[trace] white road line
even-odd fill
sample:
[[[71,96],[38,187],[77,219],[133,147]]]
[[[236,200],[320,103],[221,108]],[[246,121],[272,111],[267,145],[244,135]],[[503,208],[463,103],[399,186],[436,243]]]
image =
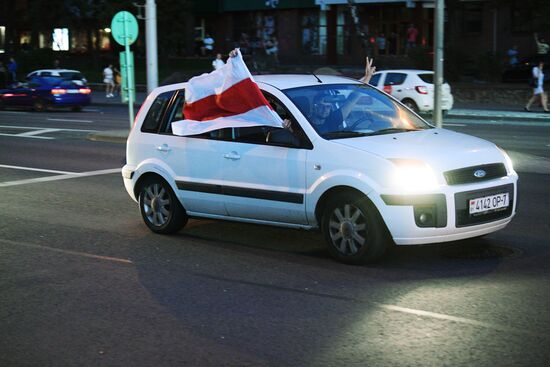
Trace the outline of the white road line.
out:
[[[6,187],[37,183],[44,182],[48,182],[68,179],[101,175],[116,173],[120,173],[122,168],[113,168],[115,169],[110,169],[77,173],[72,173],[60,175],[29,179],[13,181],[6,182],[0,183],[0,187]]]
[[[29,114],[29,112],[21,111],[1,111],[0,114]]]
[[[27,136],[16,134],[8,134],[0,133],[0,136],[6,136],[24,138],[28,138],[41,139],[45,139],[50,140],[54,139],[53,137],[35,136]]]
[[[89,120],[73,119],[64,119],[52,118],[48,118],[46,119],[50,121],[67,122],[79,122],[90,123],[94,122],[93,120]]]
[[[458,126],[460,127],[467,126],[466,124],[462,124],[450,123],[443,123],[444,126]]]
[[[0,239],[0,242],[17,246],[23,246],[31,248],[46,250],[65,254],[96,259],[116,262],[128,264],[132,264],[132,261],[127,259],[105,256],[97,255],[83,252],[67,250],[46,246],[27,243],[19,242],[8,240]]]
[[[33,130],[42,130],[45,128],[43,127],[30,126],[0,125],[0,128],[16,129]],[[84,132],[95,132],[98,130],[78,129],[58,128],[58,130],[63,131]]]
[[[33,171],[49,173],[64,174],[76,174],[76,172],[63,171],[35,168],[30,167],[18,166],[4,165],[0,164],[0,168],[5,168],[22,170]]]
[[[46,129],[37,130],[21,133],[15,135],[22,137],[31,137],[37,135],[44,134],[52,132],[57,132],[62,130],[63,129],[52,128],[48,128]]]
[[[99,112],[102,110],[98,109],[84,109],[81,111],[88,112]]]

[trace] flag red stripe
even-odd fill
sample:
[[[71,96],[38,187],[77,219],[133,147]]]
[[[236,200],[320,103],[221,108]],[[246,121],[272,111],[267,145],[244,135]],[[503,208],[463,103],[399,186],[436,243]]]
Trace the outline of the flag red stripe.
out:
[[[191,103],[185,103],[184,112],[185,119],[200,121],[205,121],[217,118],[241,114],[261,106],[266,106],[271,109],[273,109],[265,98],[256,83],[249,78],[246,78],[225,90],[220,94],[211,95]]]

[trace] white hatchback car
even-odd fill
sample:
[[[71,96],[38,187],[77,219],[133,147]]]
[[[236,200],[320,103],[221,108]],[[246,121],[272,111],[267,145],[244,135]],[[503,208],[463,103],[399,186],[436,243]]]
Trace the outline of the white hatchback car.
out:
[[[393,98],[368,85],[344,77],[303,75],[266,75],[255,77],[257,84],[280,117],[292,120],[290,129],[262,126],[242,128],[226,128],[199,135],[183,137],[172,134],[171,122],[181,120],[186,83],[158,87],[146,98],[127,140],[127,163],[121,171],[127,192],[139,205],[145,224],[155,233],[172,233],[182,228],[189,217],[213,218],[306,229],[321,228],[331,254],[338,260],[348,263],[365,263],[380,258],[389,246],[443,242],[485,235],[505,227],[515,214],[517,199],[517,175],[507,154],[491,142],[459,133],[433,127]],[[323,126],[317,124],[319,114],[328,107],[331,111]]]
[[[393,96],[415,112],[431,112],[434,108],[434,88],[433,79],[434,75],[433,71],[421,70],[410,70],[405,69],[401,70],[386,70],[374,73],[369,84]],[[453,108],[454,99],[449,85],[446,81],[442,86],[442,109],[444,113]]]

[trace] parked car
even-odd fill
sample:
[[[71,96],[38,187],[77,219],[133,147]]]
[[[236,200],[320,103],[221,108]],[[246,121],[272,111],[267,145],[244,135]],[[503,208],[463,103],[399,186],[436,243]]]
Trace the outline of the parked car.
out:
[[[434,96],[433,71],[421,70],[404,70],[386,70],[375,73],[371,79],[370,84],[383,91],[393,96],[415,112],[433,112]],[[452,108],[454,101],[449,84],[446,81],[442,86],[442,109],[444,113]]]
[[[533,67],[537,66],[541,60],[545,62],[545,69],[550,68],[550,55],[534,55],[529,57],[521,59],[519,63],[513,66],[508,65],[504,71],[502,76],[503,82],[523,82],[527,85],[529,81],[532,77],[532,71]],[[550,82],[550,73],[546,69],[545,73],[544,79],[546,83]]]
[[[79,71],[75,70],[63,69],[43,69],[37,70],[32,72],[27,75],[26,79],[29,80],[35,77],[57,77],[73,81],[75,84],[83,86],[87,84],[87,80],[83,74]]]
[[[12,84],[11,88],[0,90],[0,108],[15,107],[31,108],[39,112],[43,111],[50,107],[69,107],[76,111],[81,110],[82,106],[88,105],[91,100],[91,89],[85,85],[79,85],[72,81],[57,77],[33,77],[28,82]]]
[[[190,217],[222,219],[284,227],[322,230],[331,255],[344,263],[363,263],[378,260],[392,244],[405,245],[446,242],[480,236],[502,229],[510,222],[516,211],[518,177],[507,154],[491,142],[456,132],[433,127],[394,98],[370,86],[344,77],[303,75],[262,75],[254,78],[274,110],[284,119],[291,119],[290,129],[261,126],[241,128],[226,128],[198,135],[182,137],[173,134],[171,123],[182,119],[186,83],[163,86],[155,89],[143,104],[127,140],[127,163],[122,169],[124,185],[130,197],[138,203],[143,220],[152,232],[163,234],[179,231]],[[346,120],[326,132],[314,123],[318,95],[325,95],[334,112],[346,109]]]

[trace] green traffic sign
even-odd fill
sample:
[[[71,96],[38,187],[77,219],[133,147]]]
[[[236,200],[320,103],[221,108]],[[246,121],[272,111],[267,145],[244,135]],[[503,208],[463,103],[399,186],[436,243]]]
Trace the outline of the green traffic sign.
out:
[[[133,44],[136,40],[138,36],[139,30],[138,24],[135,16],[130,13],[126,11],[119,11],[113,18],[111,24],[111,31],[113,37],[117,43],[124,46]]]

